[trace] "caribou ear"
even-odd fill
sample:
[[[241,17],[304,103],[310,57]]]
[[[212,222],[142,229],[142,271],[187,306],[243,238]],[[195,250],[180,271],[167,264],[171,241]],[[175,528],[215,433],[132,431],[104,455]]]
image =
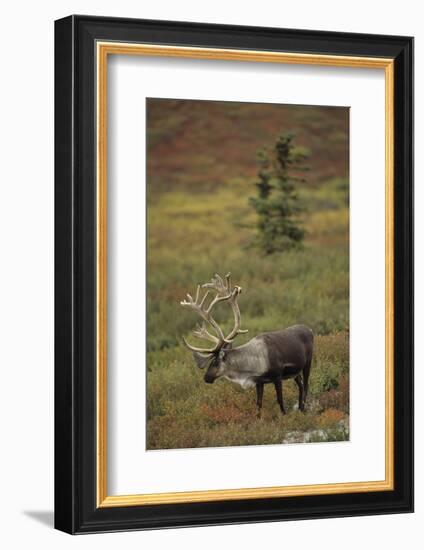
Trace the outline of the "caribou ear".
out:
[[[192,353],[196,363],[196,366],[201,369],[203,369],[209,366],[214,356],[213,354],[202,354],[198,352],[193,351]]]

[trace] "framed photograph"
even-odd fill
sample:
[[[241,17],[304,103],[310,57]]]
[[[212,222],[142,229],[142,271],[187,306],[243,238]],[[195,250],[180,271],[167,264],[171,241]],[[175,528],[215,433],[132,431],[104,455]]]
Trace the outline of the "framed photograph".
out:
[[[406,512],[413,510],[413,209],[413,86],[413,38],[405,37],[72,16],[55,23],[55,527],[72,534],[111,531]]]

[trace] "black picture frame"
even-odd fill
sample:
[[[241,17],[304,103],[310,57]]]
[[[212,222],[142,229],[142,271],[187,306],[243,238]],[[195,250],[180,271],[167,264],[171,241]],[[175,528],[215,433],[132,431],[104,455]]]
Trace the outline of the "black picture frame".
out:
[[[72,534],[139,529],[242,523],[408,512],[413,511],[413,39],[409,37],[234,26],[82,16],[73,15],[55,22],[55,528]],[[99,40],[266,51],[320,54],[327,55],[389,58],[394,60],[394,410],[394,490],[370,492],[138,506],[98,507],[96,496],[96,161],[95,43]]]

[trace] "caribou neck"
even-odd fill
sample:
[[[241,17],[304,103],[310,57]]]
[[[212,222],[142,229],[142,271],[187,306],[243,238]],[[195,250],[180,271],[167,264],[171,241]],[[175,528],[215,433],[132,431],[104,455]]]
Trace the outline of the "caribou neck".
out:
[[[225,356],[225,376],[233,380],[247,377],[253,379],[262,375],[268,370],[268,351],[262,339],[254,338],[245,344],[228,350]]]

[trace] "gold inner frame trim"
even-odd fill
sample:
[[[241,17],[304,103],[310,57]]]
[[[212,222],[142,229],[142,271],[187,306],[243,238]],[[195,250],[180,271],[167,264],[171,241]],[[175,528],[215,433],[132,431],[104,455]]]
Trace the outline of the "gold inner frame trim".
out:
[[[146,44],[98,41],[96,45],[97,63],[97,228],[97,339],[96,343],[97,377],[97,507],[110,507],[199,502],[314,495],[385,491],[394,489],[394,133],[394,59],[380,58],[325,55],[192,47],[153,45]],[[108,496],[107,488],[107,63],[109,55],[129,55],[275,63],[358,68],[385,69],[385,219],[385,300],[386,304],[385,321],[385,480],[373,481],[234,489]]]

